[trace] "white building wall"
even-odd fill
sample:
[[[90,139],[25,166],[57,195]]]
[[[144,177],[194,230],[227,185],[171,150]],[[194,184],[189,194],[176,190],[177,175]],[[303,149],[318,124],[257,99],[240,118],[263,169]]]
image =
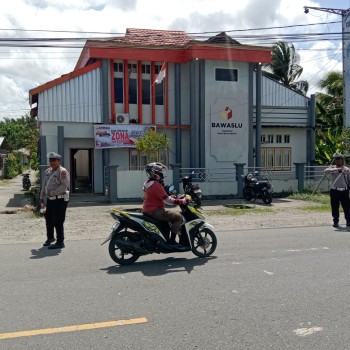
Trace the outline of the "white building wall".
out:
[[[249,108],[248,94],[249,78],[248,63],[219,61],[206,61],[205,68],[205,104],[206,146],[205,155],[206,159],[205,163],[207,168],[228,167],[234,167],[233,163],[247,163],[248,155],[248,106]],[[238,82],[219,82],[215,81],[215,68],[233,68],[238,70]],[[232,112],[232,118],[227,120],[225,111],[228,107]]]

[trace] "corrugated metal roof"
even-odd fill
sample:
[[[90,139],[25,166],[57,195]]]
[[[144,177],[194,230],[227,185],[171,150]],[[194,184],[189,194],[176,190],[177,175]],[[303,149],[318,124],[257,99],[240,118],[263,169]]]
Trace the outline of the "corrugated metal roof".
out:
[[[101,80],[101,75],[100,68],[99,68],[77,76],[45,90],[39,92],[38,117],[39,121],[81,122],[102,123]]]
[[[309,102],[309,98],[287,87],[282,84],[262,75],[261,84],[261,103],[263,106],[286,107],[307,107]],[[253,94],[254,98],[254,106],[256,99],[256,90],[255,77],[254,80]],[[253,75],[256,77],[256,74]]]

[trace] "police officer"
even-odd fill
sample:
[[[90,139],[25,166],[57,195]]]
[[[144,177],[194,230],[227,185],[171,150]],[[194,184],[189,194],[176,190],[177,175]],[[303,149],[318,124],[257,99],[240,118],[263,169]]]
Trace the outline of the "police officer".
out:
[[[61,166],[61,160],[62,156],[55,152],[50,152],[48,155],[50,167],[46,170],[40,194],[40,200],[41,208],[44,208],[44,201],[46,196],[46,211],[44,215],[46,222],[47,239],[43,245],[44,246],[48,246],[49,249],[60,249],[65,247],[64,242],[64,224],[69,197],[69,193],[70,177],[69,173],[65,168]],[[51,245],[55,240],[54,233],[54,229],[56,229],[56,233],[57,239],[56,243]]]
[[[333,227],[339,227],[339,207],[341,203],[343,210],[346,222],[346,226],[350,226],[350,201],[349,197],[350,175],[350,169],[344,165],[344,156],[340,153],[334,153],[333,156],[334,165],[332,161],[332,163],[329,167],[325,169],[325,173],[330,175],[331,179],[330,194],[330,200],[332,212],[333,222]]]

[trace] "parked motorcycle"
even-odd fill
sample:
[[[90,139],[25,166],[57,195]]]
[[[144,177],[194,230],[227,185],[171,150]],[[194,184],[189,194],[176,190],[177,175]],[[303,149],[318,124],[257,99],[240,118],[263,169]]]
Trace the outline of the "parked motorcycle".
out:
[[[243,191],[243,195],[245,199],[249,201],[253,200],[260,199],[266,204],[272,204],[273,193],[272,186],[266,177],[261,176],[256,170],[254,174],[248,173],[246,176],[242,175],[244,182]]]
[[[194,172],[192,172],[192,174],[188,176],[183,177],[181,180],[182,180],[183,190],[185,195],[189,195],[190,196],[194,206],[197,208],[201,207],[202,193],[202,192],[198,184],[192,184],[192,180]],[[172,184],[168,185],[163,185],[165,190],[166,191],[168,195],[176,195],[176,191],[174,186]]]
[[[203,214],[190,202],[179,206],[183,217],[179,242],[182,247],[169,245],[170,229],[169,223],[158,221],[140,212],[135,211],[131,212],[121,210],[113,208],[110,213],[116,221],[112,228],[112,232],[101,245],[109,241],[109,253],[112,259],[117,263],[121,265],[126,265],[131,264],[138,260],[140,256],[154,253],[163,254],[178,252],[186,252],[190,251],[198,257],[208,257],[214,253],[217,245],[217,239],[212,226],[206,222]]]
[[[185,194],[191,196],[192,200],[195,204],[195,206],[199,207],[201,206],[202,192],[198,184],[192,184],[192,176],[194,173],[193,171],[190,176],[186,176],[182,178],[183,188]]]
[[[31,188],[31,184],[30,175],[29,173],[25,173],[27,174],[22,174],[23,178],[22,179],[22,185],[23,189],[27,191]]]

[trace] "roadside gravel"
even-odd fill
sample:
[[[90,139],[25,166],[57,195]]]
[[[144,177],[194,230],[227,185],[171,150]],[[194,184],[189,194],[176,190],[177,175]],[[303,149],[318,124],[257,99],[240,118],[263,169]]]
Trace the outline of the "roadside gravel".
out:
[[[330,226],[330,230],[334,230],[331,226],[331,213],[322,213],[302,210],[307,206],[315,206],[315,203],[285,199],[275,199],[271,205],[267,206],[262,203],[251,204],[241,200],[203,201],[203,212],[206,216],[207,222],[214,226],[216,232],[229,230],[238,231],[250,229],[315,226]],[[25,210],[29,204],[29,199],[25,198],[21,185],[22,177],[18,177],[0,185],[0,244],[23,243],[30,242],[41,243],[46,239],[44,218],[35,216],[32,211]],[[102,196],[72,195],[67,211],[65,226],[66,241],[73,240],[80,240],[103,239],[109,234],[114,221],[109,212],[112,207],[124,209],[141,208],[141,202],[129,204],[106,204]],[[227,205],[240,204],[263,209],[258,212],[254,212],[249,209],[242,209],[242,214],[233,216],[218,214],[219,210],[225,209]]]

